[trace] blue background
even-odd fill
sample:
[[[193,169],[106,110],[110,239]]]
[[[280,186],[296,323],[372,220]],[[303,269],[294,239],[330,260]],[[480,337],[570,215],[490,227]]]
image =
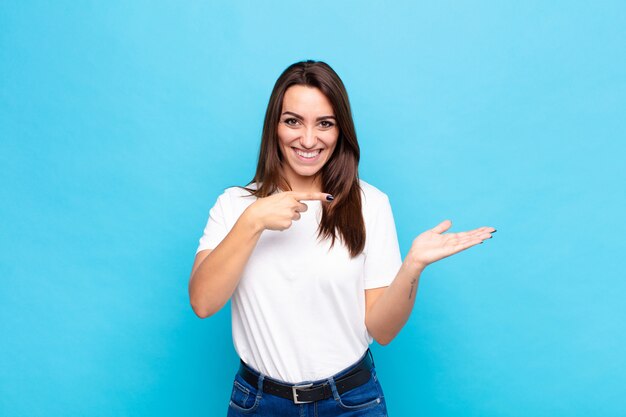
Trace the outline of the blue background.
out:
[[[197,319],[188,304],[187,283],[197,244],[212,204],[225,187],[250,181],[255,167],[265,107],[276,78],[289,64],[306,58],[326,61],[341,75],[349,92],[362,151],[361,177],[390,195],[402,251],[406,255],[414,236],[448,218],[455,232],[486,225],[499,229],[493,239],[430,266],[423,274],[414,313],[398,337],[389,346],[372,345],[391,416],[618,416],[626,411],[626,293],[624,252],[626,89],[625,2],[530,1],[424,2],[257,2],[3,1],[0,5],[0,416],[224,416],[238,359],[232,346],[229,305],[209,320]]]

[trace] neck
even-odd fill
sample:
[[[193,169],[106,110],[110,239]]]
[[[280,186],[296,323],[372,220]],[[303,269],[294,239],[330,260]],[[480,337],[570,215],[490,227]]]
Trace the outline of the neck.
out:
[[[319,176],[315,177],[306,177],[294,176],[286,175],[285,177],[290,186],[293,191],[300,192],[322,192],[321,179]]]

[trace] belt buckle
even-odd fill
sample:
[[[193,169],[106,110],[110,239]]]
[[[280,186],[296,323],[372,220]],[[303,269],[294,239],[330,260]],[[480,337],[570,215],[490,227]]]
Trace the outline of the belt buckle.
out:
[[[293,385],[292,388],[293,397],[293,401],[295,404],[299,404],[310,403],[314,401],[299,401],[298,398],[298,394],[295,389],[301,388],[305,388],[310,387],[314,384],[310,383],[309,384],[297,385]]]

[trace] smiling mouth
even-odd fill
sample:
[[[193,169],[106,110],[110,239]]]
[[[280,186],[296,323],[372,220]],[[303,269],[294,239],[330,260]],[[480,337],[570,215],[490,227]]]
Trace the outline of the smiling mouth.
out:
[[[312,151],[303,151],[299,149],[291,147],[294,151],[294,152],[300,159],[310,161],[316,160],[319,155],[321,154],[322,150],[323,149],[319,149]]]

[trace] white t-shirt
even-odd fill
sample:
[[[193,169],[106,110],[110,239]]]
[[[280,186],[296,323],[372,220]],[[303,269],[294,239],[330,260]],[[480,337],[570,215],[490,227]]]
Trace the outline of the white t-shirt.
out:
[[[317,232],[322,213],[321,204],[333,204],[315,200],[302,200],[308,207],[299,220],[294,220],[291,227],[282,231],[267,230],[263,231],[245,267],[239,283],[231,299],[232,332],[235,351],[244,362],[266,375],[286,382],[295,383],[326,378],[356,362],[364,353],[373,340],[365,325],[365,289],[388,286],[394,279],[402,263],[393,215],[387,195],[361,179],[362,209],[366,231],[366,241],[364,251],[352,260],[340,237],[336,240],[333,249],[329,251],[330,239],[318,243]],[[208,221],[196,252],[215,248],[228,233],[244,210],[257,199],[236,186],[224,190],[210,210]],[[247,187],[256,189],[254,183]]]

